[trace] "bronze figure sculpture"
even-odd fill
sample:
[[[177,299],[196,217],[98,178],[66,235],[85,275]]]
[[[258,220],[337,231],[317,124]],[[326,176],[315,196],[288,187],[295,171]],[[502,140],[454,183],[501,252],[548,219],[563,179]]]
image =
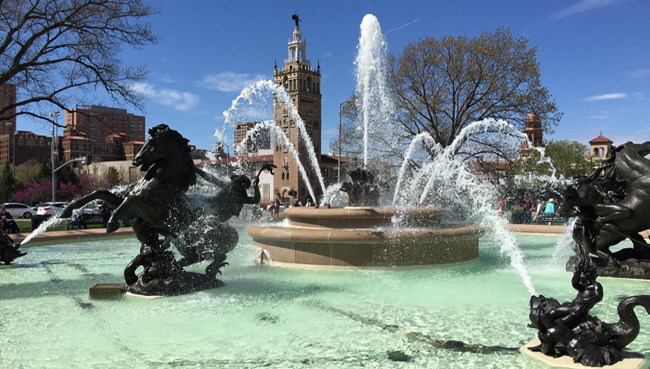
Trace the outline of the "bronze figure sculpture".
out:
[[[20,245],[15,245],[13,239],[2,230],[2,224],[0,219],[0,261],[6,265],[10,265],[14,260],[27,254],[27,253],[20,251],[19,248]]]
[[[573,301],[562,304],[552,298],[546,298],[542,295],[538,296],[532,296],[529,305],[531,323],[529,327],[538,329],[538,337],[541,344],[529,350],[541,352],[546,355],[556,357],[567,355],[573,358],[574,362],[587,366],[601,366],[614,364],[622,359],[623,354],[622,350],[637,337],[640,330],[639,322],[634,312],[635,306],[643,306],[650,315],[650,295],[627,297],[620,302],[617,309],[619,317],[619,322],[611,324],[602,322],[599,318],[589,315],[590,310],[603,299],[603,288],[596,280],[597,276],[596,269],[589,258],[584,255],[579,261],[573,276],[572,285],[579,292]]]
[[[600,275],[634,278],[650,278],[650,247],[640,233],[650,228],[650,161],[644,157],[650,153],[650,141],[642,144],[628,142],[609,151],[606,161],[588,177],[575,179],[574,183],[561,189],[565,201],[560,213],[562,217],[572,216],[572,210],[579,219],[574,228],[574,238],[583,250],[598,257],[596,261]],[[626,239],[630,239],[634,246],[612,253],[609,248]]]
[[[117,194],[106,190],[98,190],[72,202],[63,210],[59,217],[68,218],[73,210],[99,198],[115,209],[107,227],[107,233],[113,232],[119,228],[118,220],[124,217],[129,219],[136,237],[141,243],[140,253],[129,263],[124,272],[127,290],[134,293],[148,295],[175,295],[223,286],[216,276],[225,264],[226,254],[234,248],[238,239],[238,234],[233,228],[223,222],[239,214],[244,204],[259,202],[259,175],[264,170],[273,170],[272,166],[263,167],[254,182],[255,197],[247,197],[246,192],[252,183],[249,179],[234,175],[230,181],[218,179],[195,166],[191,158],[187,139],[162,123],[149,130],[150,136],[141,150],[133,160],[133,165],[138,166],[147,173],[142,179],[129,185]],[[197,176],[223,189],[210,200],[212,206],[199,212],[189,212],[185,197],[186,191],[197,182]],[[207,259],[213,261],[206,269],[205,274],[185,271],[183,267]],[[173,244],[184,258],[176,262],[173,252],[166,250]],[[136,271],[141,265],[144,270],[137,276]]]

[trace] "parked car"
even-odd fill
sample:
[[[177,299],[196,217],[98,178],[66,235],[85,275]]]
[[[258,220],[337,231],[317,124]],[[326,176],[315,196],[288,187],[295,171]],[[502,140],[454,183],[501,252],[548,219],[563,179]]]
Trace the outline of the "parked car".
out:
[[[83,208],[83,214],[91,217],[94,216],[100,215],[100,211],[101,207],[98,205],[90,205]]]
[[[45,202],[47,203],[42,203],[39,207],[38,206],[37,215],[54,215],[62,211],[62,209],[69,203],[65,202]]]
[[[28,205],[20,203],[4,203],[0,205],[1,206],[5,206],[6,210],[12,217],[17,218],[30,218],[36,213],[36,209]]]

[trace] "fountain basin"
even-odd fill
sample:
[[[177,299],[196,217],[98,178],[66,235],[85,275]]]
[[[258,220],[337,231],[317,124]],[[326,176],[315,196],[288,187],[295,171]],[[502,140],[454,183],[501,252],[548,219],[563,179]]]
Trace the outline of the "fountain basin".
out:
[[[393,209],[351,208],[329,209],[291,208],[283,212],[288,218],[288,227],[262,226],[250,226],[247,233],[253,238],[253,244],[266,251],[271,263],[278,265],[297,264],[315,266],[354,267],[380,267],[454,264],[470,262],[478,258],[478,241],[484,230],[476,225],[467,225],[454,228],[430,228],[438,225],[443,211],[439,208],[400,210]],[[391,218],[399,214],[401,224],[410,225],[417,224],[420,228],[370,228],[390,225]]]

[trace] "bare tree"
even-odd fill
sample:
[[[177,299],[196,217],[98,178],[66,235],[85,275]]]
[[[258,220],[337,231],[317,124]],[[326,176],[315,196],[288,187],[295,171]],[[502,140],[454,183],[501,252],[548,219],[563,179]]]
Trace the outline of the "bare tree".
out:
[[[543,130],[552,134],[552,127],[557,125],[562,115],[558,110],[549,92],[540,82],[540,66],[536,59],[536,47],[529,48],[524,37],[515,39],[508,29],[499,29],[493,33],[486,32],[475,38],[447,36],[440,39],[426,38],[408,44],[399,56],[389,55],[388,81],[397,107],[396,121],[410,137],[427,131],[443,148],[449,146],[463,129],[473,122],[487,118],[503,119],[521,128],[527,115],[532,112],[541,118]],[[457,153],[469,157],[479,157],[489,154],[508,160],[512,153],[512,147],[500,145],[498,140],[486,141],[483,136],[469,138]]]
[[[119,55],[124,45],[139,49],[158,40],[146,18],[157,12],[157,8],[140,0],[1,0],[0,5],[0,84],[15,83],[17,91],[16,104],[0,107],[0,116],[7,118],[18,115],[25,115],[55,123],[46,113],[53,106],[63,110],[70,110],[83,100],[83,96],[98,90],[106,91],[114,102],[129,104],[141,109],[144,97],[130,88],[131,84],[144,79],[147,74],[147,66],[129,66],[124,64]]]

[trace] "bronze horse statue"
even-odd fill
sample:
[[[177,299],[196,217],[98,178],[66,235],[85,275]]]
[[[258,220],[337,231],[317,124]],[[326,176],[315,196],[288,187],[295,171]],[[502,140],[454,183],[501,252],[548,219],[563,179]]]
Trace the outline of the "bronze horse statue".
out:
[[[577,215],[581,221],[577,227],[582,227],[583,245],[586,251],[597,255],[608,263],[631,258],[650,259],[650,249],[639,232],[650,229],[650,161],[644,157],[650,153],[650,141],[642,144],[635,144],[628,142],[613,149],[604,163],[587,178],[579,178],[571,185],[567,186],[561,190],[564,197],[564,202],[560,214],[564,216],[573,216],[570,212],[573,207],[578,209]],[[622,250],[613,255],[608,248],[616,244],[629,237],[634,244],[634,250]],[[599,176],[604,172],[605,176]]]
[[[130,219],[134,233],[142,245],[140,253],[125,269],[125,279],[131,292],[146,294],[177,294],[217,287],[222,284],[215,277],[221,267],[225,265],[226,253],[232,250],[238,241],[238,234],[234,229],[223,222],[239,214],[244,204],[258,203],[260,199],[258,184],[262,170],[273,170],[273,166],[263,166],[254,182],[255,196],[249,197],[246,193],[252,182],[244,176],[232,176],[230,181],[222,180],[207,173],[193,164],[187,139],[163,123],[149,130],[150,137],[132,162],[146,172],[143,178],[117,193],[106,190],[98,190],[74,201],[64,208],[59,218],[68,218],[73,210],[95,200],[104,200],[114,211],[107,225],[107,233],[113,232],[119,228],[118,220],[124,217]],[[186,199],[186,191],[197,182],[197,176],[221,188],[217,195],[209,197],[208,207],[197,212],[189,209]],[[185,272],[183,267],[205,259],[214,260],[206,269],[205,274]],[[184,258],[177,262],[171,251],[165,251],[172,243]],[[135,272],[141,265],[145,271],[138,276]]]

